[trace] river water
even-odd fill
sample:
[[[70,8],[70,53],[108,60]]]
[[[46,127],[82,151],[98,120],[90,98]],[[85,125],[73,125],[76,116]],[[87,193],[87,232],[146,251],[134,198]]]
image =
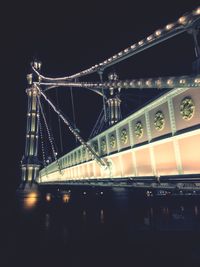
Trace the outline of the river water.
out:
[[[51,194],[44,194],[39,198],[34,192],[26,197],[13,197],[11,201],[4,201],[4,206],[1,213],[1,266],[83,266],[178,266],[200,266],[200,197],[196,196],[148,198],[135,197],[134,191],[127,191],[123,189],[78,189],[70,188],[70,191],[62,193],[59,197],[55,197]]]

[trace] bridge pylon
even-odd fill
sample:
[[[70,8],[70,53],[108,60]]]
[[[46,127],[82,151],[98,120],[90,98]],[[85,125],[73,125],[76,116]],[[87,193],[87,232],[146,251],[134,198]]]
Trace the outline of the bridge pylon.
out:
[[[110,126],[118,122],[121,118],[121,110],[120,105],[121,107],[121,101],[119,97],[120,91],[121,89],[119,88],[115,89],[111,86],[110,85],[109,91],[109,95],[106,102],[107,104],[108,116],[108,120],[109,126]],[[111,83],[112,82],[118,81],[119,77],[118,76],[115,72],[113,72],[108,75],[108,78]]]
[[[40,92],[37,87],[33,84],[33,74],[28,74],[27,79],[29,86],[26,90],[27,95],[28,97],[28,101],[27,120],[26,133],[25,152],[22,158],[21,164],[22,174],[22,178],[21,176],[23,188],[30,188],[37,178],[39,174],[40,164],[40,162],[38,158],[38,149],[39,127],[39,121],[40,117],[39,110],[39,102]],[[35,68],[40,69],[42,63],[38,62],[33,62]]]

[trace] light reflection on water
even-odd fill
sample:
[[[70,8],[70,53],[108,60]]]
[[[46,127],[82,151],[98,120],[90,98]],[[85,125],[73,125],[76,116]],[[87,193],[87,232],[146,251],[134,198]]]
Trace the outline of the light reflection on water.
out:
[[[102,208],[100,211],[100,221],[103,225],[104,221],[104,210]]]
[[[70,200],[70,194],[65,194],[67,193],[63,194],[62,199],[64,203],[68,203]]]
[[[24,211],[34,211],[34,209],[40,209],[42,212],[46,210],[45,202],[48,203],[48,212],[45,213],[45,219],[44,224],[46,229],[49,229],[52,211],[57,213],[61,213],[57,219],[61,216],[63,220],[63,213],[65,214],[69,213],[69,207],[71,207],[72,215],[73,216],[80,211],[82,214],[82,222],[85,223],[89,222],[89,218],[94,217],[101,224],[105,224],[105,211],[108,215],[108,219],[114,223],[118,220],[123,220],[127,225],[131,224],[135,220],[139,220],[141,224],[134,224],[135,230],[141,229],[144,230],[143,226],[146,226],[145,230],[157,229],[158,230],[185,230],[193,230],[193,226],[196,225],[200,228],[199,214],[199,208],[197,204],[187,206],[175,204],[171,205],[155,203],[151,205],[147,201],[145,205],[137,205],[134,203],[130,204],[130,201],[125,193],[113,197],[111,206],[104,202],[103,201],[98,203],[98,208],[92,210],[91,207],[97,204],[96,200],[91,200],[89,196],[83,200],[79,200],[79,203],[71,203],[71,194],[65,193],[62,194],[58,200],[52,193],[46,193],[43,201],[36,192],[32,192],[25,197],[20,199],[22,204],[21,207]],[[66,210],[61,209],[63,203],[71,206],[65,206]],[[74,220],[71,216],[70,220]],[[177,221],[179,225],[177,229]]]
[[[47,193],[46,196],[46,201],[49,202],[51,201],[51,197],[52,198],[50,193]]]
[[[23,198],[22,197],[23,208],[26,210],[30,210],[36,207],[38,200],[39,197],[37,193],[36,192],[32,192],[28,194],[27,195],[27,196]]]
[[[136,260],[137,258],[145,262],[145,264],[140,263],[136,266],[147,266],[149,261],[152,261],[159,256],[165,258],[167,252],[167,257],[176,261],[180,261],[180,253],[185,261],[191,267],[190,260],[193,261],[195,256],[195,261],[200,261],[200,219],[199,209],[200,205],[199,199],[189,203],[187,200],[164,201],[160,200],[154,201],[148,199],[144,201],[135,199],[125,191],[105,192],[101,195],[102,189],[97,192],[93,192],[87,191],[86,195],[83,194],[84,190],[80,192],[59,192],[59,197],[55,197],[53,193],[47,192],[40,198],[35,194],[30,194],[25,198],[21,198],[19,208],[11,221],[12,225],[7,230],[10,234],[10,229],[13,229],[7,247],[8,255],[18,253],[24,252],[23,257],[30,256],[30,251],[37,251],[34,255],[37,265],[41,259],[45,259],[43,265],[37,266],[57,266],[63,260],[71,261],[67,266],[103,266],[100,262],[105,261],[112,262],[108,265],[116,267],[119,261],[122,266],[128,266],[127,262],[129,258]],[[84,256],[88,261],[91,257],[92,264],[86,264],[82,258]],[[186,255],[188,258],[188,263],[185,259]],[[189,248],[192,243],[193,249]],[[77,264],[70,264],[75,261]],[[29,212],[21,212],[29,210]],[[55,262],[53,259],[55,255]]]

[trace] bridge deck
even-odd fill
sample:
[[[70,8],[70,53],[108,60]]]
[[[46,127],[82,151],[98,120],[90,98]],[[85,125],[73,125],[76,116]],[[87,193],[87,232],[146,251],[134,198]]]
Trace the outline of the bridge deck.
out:
[[[102,170],[81,145],[59,159],[59,164],[61,168],[61,173],[59,172],[57,162],[53,162],[48,166],[40,171],[38,182],[54,182],[72,180],[84,180],[96,178],[102,179],[108,177],[111,179],[114,177],[141,177],[150,176],[154,177],[174,175],[193,174],[200,174],[200,93],[200,88],[176,88],[158,98],[139,110],[88,141],[100,156],[106,158],[110,163],[111,167],[110,172]]]

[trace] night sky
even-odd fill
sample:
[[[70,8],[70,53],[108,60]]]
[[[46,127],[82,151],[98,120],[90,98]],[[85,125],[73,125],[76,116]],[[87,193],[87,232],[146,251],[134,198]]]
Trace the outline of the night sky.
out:
[[[72,74],[97,63],[111,56],[115,53],[140,40],[167,24],[176,20],[182,15],[195,9],[198,5],[198,1],[161,1],[153,4],[153,1],[110,1],[104,2],[95,0],[90,3],[85,1],[68,1],[42,4],[35,1],[23,3],[18,2],[14,4],[9,3],[3,6],[3,17],[1,17],[1,50],[2,54],[1,89],[1,165],[1,178],[5,183],[6,188],[14,188],[20,183],[20,161],[24,151],[25,139],[26,117],[27,100],[25,92],[26,86],[26,76],[30,69],[30,63],[34,56],[42,61],[42,73],[47,76],[54,77],[63,76],[67,74]],[[133,57],[125,62],[118,64],[114,67],[121,79],[192,74],[192,63],[195,58],[192,35],[185,33]],[[82,89],[75,89],[74,98],[77,125],[83,137],[87,138],[102,107],[102,99],[97,95]],[[137,107],[160,92],[142,91],[130,89],[125,97],[127,100],[122,107],[123,116]],[[72,113],[69,90],[61,88],[59,93],[60,104],[66,115],[72,119]],[[66,128],[62,126],[63,132],[66,131],[64,142],[64,150],[68,151],[75,146],[74,138],[69,133]],[[87,78],[92,81],[99,80],[95,73]],[[107,79],[107,74],[112,68],[105,73],[104,79]],[[54,93],[50,93],[52,99]]]

